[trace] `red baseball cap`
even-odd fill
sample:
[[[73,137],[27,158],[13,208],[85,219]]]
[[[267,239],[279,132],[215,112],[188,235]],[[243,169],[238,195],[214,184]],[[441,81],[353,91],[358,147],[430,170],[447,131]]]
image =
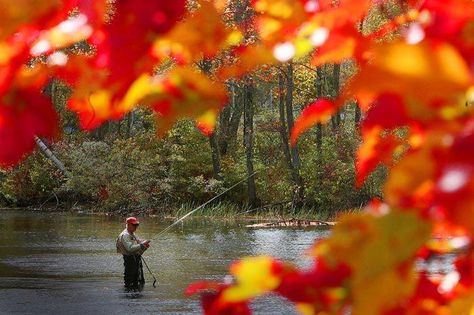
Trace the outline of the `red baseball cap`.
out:
[[[139,222],[136,217],[129,217],[126,219],[126,223],[129,224],[135,225],[139,225]]]

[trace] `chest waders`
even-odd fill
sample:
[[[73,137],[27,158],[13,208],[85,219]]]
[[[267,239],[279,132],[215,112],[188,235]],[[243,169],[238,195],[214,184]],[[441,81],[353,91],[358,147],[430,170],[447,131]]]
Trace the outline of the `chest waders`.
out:
[[[142,259],[141,255],[137,254],[130,255],[123,255],[124,263],[124,284],[127,289],[139,289],[144,287],[145,281],[143,270]],[[134,235],[132,235],[132,239],[138,243],[138,241]]]
[[[144,287],[145,281],[143,271],[143,267],[140,255],[123,255],[124,263],[124,284],[126,288],[131,289],[138,289]]]

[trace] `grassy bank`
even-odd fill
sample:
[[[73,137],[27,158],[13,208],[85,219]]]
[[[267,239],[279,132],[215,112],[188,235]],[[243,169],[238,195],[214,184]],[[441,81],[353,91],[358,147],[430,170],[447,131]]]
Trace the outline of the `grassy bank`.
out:
[[[172,220],[177,220],[192,212],[186,219],[197,219],[221,221],[267,221],[269,222],[291,220],[289,219],[306,220],[335,221],[340,214],[360,210],[354,209],[339,211],[318,210],[310,207],[303,207],[295,209],[291,212],[289,204],[281,204],[274,206],[266,206],[251,208],[226,202],[215,202],[204,206],[190,203],[179,205],[181,206],[172,205],[167,207],[153,208],[125,208],[118,211],[112,211],[93,204],[79,204],[69,205],[48,203],[43,205],[35,205],[23,207],[10,207],[0,208],[0,210],[6,210],[11,209],[29,211],[54,212],[66,212],[105,215],[130,216],[147,216],[160,217]]]
[[[203,207],[191,215],[195,218],[199,217],[223,220],[242,220],[273,221],[280,221],[292,219],[309,220],[334,221],[340,212],[328,211],[318,211],[317,209],[304,207],[296,209],[292,212],[285,207],[281,206],[251,208],[245,207],[240,207],[236,205],[227,203],[216,203]],[[199,206],[194,206],[189,204],[185,204],[171,212],[170,216],[177,219],[196,209]]]

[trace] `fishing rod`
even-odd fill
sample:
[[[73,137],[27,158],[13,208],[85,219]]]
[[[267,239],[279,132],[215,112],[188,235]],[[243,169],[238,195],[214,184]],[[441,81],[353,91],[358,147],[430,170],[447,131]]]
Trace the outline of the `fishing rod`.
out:
[[[205,203],[194,209],[189,212],[167,227],[163,230],[151,238],[154,239],[160,236],[170,230],[172,227],[181,222],[186,218],[205,206],[211,202],[224,194],[255,175],[261,171],[262,170],[259,170],[254,172],[250,175],[235,184],[221,193],[207,201]]]
[[[141,259],[145,265],[147,269],[153,278],[154,279],[153,286],[155,288],[156,288],[156,284],[157,280],[153,273],[150,269],[143,256],[142,254]]]
[[[198,207],[192,210],[167,227],[163,230],[150,239],[152,239],[152,240],[156,238],[170,230],[172,227],[181,222],[186,218],[205,206],[211,202],[224,194],[255,175],[262,170],[258,170],[253,173],[235,184],[221,193],[214,197]],[[145,261],[143,256],[142,254],[142,259],[145,265],[149,272],[152,276],[154,280],[153,285],[154,288],[156,288],[155,284],[157,280],[156,279],[156,278]]]

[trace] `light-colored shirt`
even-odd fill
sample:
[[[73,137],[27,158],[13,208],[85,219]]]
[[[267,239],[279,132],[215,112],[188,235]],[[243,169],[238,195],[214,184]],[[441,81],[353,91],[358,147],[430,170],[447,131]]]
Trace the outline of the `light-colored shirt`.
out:
[[[130,232],[125,228],[117,238],[116,243],[117,252],[126,255],[142,255],[145,250],[146,250],[145,246],[140,244],[141,243],[140,239]]]

